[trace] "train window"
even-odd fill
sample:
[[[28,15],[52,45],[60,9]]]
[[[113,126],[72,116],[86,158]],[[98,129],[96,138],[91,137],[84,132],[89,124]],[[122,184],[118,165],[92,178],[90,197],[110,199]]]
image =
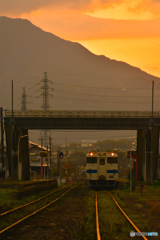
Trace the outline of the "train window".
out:
[[[92,164],[97,163],[97,158],[95,157],[87,157],[87,163],[91,163]]]
[[[99,159],[99,165],[105,165],[105,159]]]
[[[108,157],[107,159],[107,163],[111,163],[110,164],[114,163],[114,164],[118,163],[118,158],[116,157]]]

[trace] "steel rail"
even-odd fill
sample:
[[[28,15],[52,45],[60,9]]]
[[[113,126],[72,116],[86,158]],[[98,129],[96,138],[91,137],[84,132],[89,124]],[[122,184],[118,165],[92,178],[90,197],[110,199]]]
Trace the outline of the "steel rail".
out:
[[[0,214],[0,216],[3,216],[9,213],[17,210],[23,208],[36,202],[42,200],[42,199],[47,197],[52,194],[63,189],[71,186],[71,183],[70,185],[63,187],[53,191],[50,193],[49,193],[46,195],[33,201],[20,206],[13,209],[11,209],[7,211]]]
[[[134,228],[137,232],[141,233],[141,232],[131,220],[122,209],[117,202],[110,192],[109,193],[115,203],[123,214]],[[148,240],[145,236],[141,234],[141,236],[144,240]]]
[[[80,184],[68,190],[59,197],[55,199],[55,200],[51,202],[39,209],[28,215],[23,218],[12,224],[6,228],[0,231],[0,235],[1,234],[13,227],[21,222],[22,222],[32,216],[46,208],[57,201],[64,196],[69,192],[80,185]]]
[[[98,204],[97,195],[97,191],[95,194],[95,198],[96,212],[96,228],[97,236],[97,240],[101,240],[100,232],[99,225],[98,211]]]

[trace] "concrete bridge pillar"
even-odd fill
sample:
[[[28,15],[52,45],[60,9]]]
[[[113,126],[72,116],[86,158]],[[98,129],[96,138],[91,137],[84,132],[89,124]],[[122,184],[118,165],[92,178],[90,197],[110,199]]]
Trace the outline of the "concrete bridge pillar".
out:
[[[19,151],[18,160],[18,179],[21,180],[30,180],[30,165],[29,152],[28,135],[28,130],[21,129],[21,135],[19,139],[18,146]]]
[[[145,155],[146,151],[146,145],[145,130],[138,130],[137,133],[137,172],[138,180],[142,180],[142,178],[145,182],[146,180],[146,153]]]
[[[16,129],[14,125],[9,125],[8,127],[7,125],[5,129],[6,133],[6,138],[7,154],[8,158],[9,172],[9,176],[10,176],[12,180],[18,180],[18,140],[20,135],[20,131]]]
[[[145,130],[138,130],[137,133],[137,163],[138,179],[142,179],[143,178],[147,183],[152,184],[152,181],[158,179],[158,168],[159,148],[159,127],[153,127],[153,128]]]
[[[30,174],[29,157],[28,138],[28,130],[24,130],[16,128],[14,125],[8,125],[5,127],[6,135],[6,140],[7,152],[9,171],[9,175],[12,180],[29,180],[30,178]]]
[[[152,136],[152,143],[153,141],[152,147],[153,155],[152,159],[153,163],[152,166],[153,164],[153,180],[159,179],[158,178],[158,167],[159,151],[159,127],[155,126],[153,127]]]
[[[153,171],[152,156],[152,132],[149,128],[148,131],[147,129],[145,133],[146,139],[146,181],[147,183],[152,184],[153,178]]]

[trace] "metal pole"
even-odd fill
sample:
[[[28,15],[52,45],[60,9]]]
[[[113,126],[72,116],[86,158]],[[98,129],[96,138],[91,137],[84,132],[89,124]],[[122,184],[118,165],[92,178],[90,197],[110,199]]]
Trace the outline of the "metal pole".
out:
[[[151,170],[150,179],[150,184],[152,184],[153,178],[153,132],[154,118],[154,81],[152,81],[152,113],[151,128],[151,153],[150,160],[151,158],[150,163],[150,172]]]
[[[41,178],[43,179],[43,157],[41,157],[41,166],[42,174]]]
[[[3,110],[1,106],[1,149],[2,163],[2,177],[5,177],[4,170],[4,133],[3,118]]]
[[[77,157],[76,159],[76,182],[77,180]]]
[[[48,178],[48,144],[47,147],[47,170],[46,168],[47,176],[47,180]]]
[[[138,181],[138,177],[137,170],[137,155],[136,157],[136,181]]]
[[[12,122],[13,120],[13,79],[12,81]]]
[[[61,186],[61,164],[60,153],[61,149],[59,150],[57,150],[57,157],[58,171],[58,175],[59,183]]]
[[[12,97],[11,104],[11,109],[12,113],[11,124],[11,150],[10,154],[11,162],[11,173],[10,171],[11,178],[14,178],[14,171],[13,164],[14,166],[13,161],[13,148],[12,150],[13,146],[13,131],[14,127],[13,116],[13,79],[11,82],[11,99]]]
[[[49,137],[49,146],[50,152],[50,156],[49,169],[49,177],[51,180],[51,160],[52,162],[51,158],[52,154],[51,143],[51,137]]]
[[[43,157],[41,157],[41,177],[43,180]],[[43,148],[43,138],[41,138],[41,151]]]
[[[44,169],[43,173],[44,173],[43,179],[47,178],[46,177],[45,170],[46,172],[45,166],[46,158],[44,156]]]
[[[23,176],[22,175],[22,169],[23,165],[22,167],[22,161],[20,155],[20,150],[21,152],[20,145],[21,139],[26,138],[24,137],[28,137],[27,133],[26,135],[20,136],[18,140],[18,179],[21,180],[22,180]]]
[[[154,81],[152,81],[152,127],[153,125],[153,117],[154,103]]]
[[[132,193],[132,160],[131,162],[132,157],[131,154],[132,154],[130,150],[130,193]]]
[[[59,180],[60,182],[59,182],[61,186],[61,159],[60,157],[61,147],[59,151],[57,151],[58,153],[58,160],[57,158],[58,162],[58,170]]]

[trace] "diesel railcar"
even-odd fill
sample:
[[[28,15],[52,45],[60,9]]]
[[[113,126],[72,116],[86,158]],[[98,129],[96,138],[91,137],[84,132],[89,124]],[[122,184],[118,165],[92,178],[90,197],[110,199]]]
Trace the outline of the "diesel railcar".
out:
[[[86,166],[88,183],[89,187],[96,187],[103,186],[110,187],[114,187],[117,185],[118,173],[118,156],[116,153],[112,152],[88,152],[86,158],[87,156],[87,161]]]

